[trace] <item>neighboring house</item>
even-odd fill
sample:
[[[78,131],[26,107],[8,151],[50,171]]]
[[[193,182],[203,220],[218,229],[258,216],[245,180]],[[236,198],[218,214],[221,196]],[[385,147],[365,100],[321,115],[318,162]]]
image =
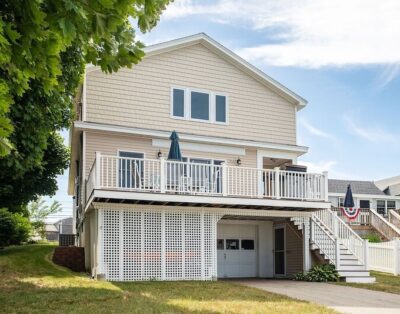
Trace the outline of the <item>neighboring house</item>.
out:
[[[58,241],[59,236],[59,232],[55,225],[52,223],[48,223],[46,224],[45,225],[45,236],[47,241]]]
[[[385,194],[373,181],[338,180],[334,179],[329,179],[328,186],[329,196],[329,200],[332,204],[333,207],[342,207],[344,202],[345,195],[349,184],[351,185],[355,206],[362,209],[375,209],[380,214],[386,216],[391,209],[396,209],[400,208],[400,197]]]
[[[70,217],[69,218],[65,218],[57,221],[58,222],[52,223],[45,223],[46,239],[49,241],[58,241],[59,239],[59,234],[73,234],[73,219],[74,218]]]
[[[339,266],[346,248],[341,247],[316,218],[310,219],[314,211],[330,208],[327,173],[307,173],[303,167],[296,167],[298,157],[306,153],[308,148],[297,145],[296,126],[297,112],[306,106],[306,101],[203,33],[144,48],[147,56],[131,69],[123,69],[110,75],[93,66],[88,66],[82,87],[76,102],[77,119],[71,130],[71,163],[69,179],[69,193],[75,197],[75,217],[79,244],[85,247],[86,265],[94,277],[104,277],[108,280],[210,280],[218,277],[287,277],[311,267],[313,252],[323,254],[326,260]],[[342,276],[368,277],[364,258],[354,258],[354,265],[338,267]],[[179,133],[183,162],[167,160],[170,143],[169,137],[174,129]]]
[[[375,181],[376,186],[378,186],[385,194],[395,196],[400,196],[400,176],[395,176],[393,177],[392,177]]]

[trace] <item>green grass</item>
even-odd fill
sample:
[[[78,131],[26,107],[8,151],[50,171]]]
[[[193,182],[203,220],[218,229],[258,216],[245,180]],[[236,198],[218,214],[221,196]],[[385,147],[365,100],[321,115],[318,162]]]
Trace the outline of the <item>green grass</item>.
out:
[[[91,280],[85,274],[77,274],[53,264],[49,259],[55,245],[31,245],[7,248],[0,251],[0,307],[2,313],[47,313],[51,312],[64,313],[190,313],[294,313],[333,313],[333,311],[310,303],[291,299],[287,297],[252,288],[248,288],[228,282],[145,282],[115,283]]]
[[[389,274],[377,272],[372,271],[370,275],[376,278],[376,282],[373,284],[350,283],[345,283],[341,282],[336,284],[361,288],[378,291],[400,294],[400,276],[396,276]]]

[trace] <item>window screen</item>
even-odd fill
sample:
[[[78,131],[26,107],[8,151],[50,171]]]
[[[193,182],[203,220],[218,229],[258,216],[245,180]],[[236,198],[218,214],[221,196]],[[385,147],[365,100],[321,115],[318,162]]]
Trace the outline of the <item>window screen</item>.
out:
[[[205,120],[209,120],[209,94],[205,93],[191,91],[191,118],[196,119]]]
[[[215,113],[216,115],[215,120],[218,122],[226,122],[226,96],[216,95],[215,109]]]
[[[178,117],[184,117],[184,90],[180,89],[173,89],[173,116]]]
[[[370,207],[370,201],[368,200],[360,200],[360,208],[362,208],[369,209]]]

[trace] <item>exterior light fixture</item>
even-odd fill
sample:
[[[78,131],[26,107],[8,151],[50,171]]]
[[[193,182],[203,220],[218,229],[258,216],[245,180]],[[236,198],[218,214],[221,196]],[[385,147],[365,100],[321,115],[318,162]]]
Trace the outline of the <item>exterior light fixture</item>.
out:
[[[242,163],[241,159],[239,157],[236,161],[236,162],[239,167]]]
[[[158,159],[159,158],[163,157],[163,155],[160,149],[157,154]]]

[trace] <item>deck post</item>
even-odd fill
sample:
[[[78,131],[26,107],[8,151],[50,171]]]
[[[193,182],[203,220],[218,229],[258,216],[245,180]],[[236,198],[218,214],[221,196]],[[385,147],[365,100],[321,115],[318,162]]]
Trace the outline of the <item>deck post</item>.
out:
[[[333,232],[335,237],[337,238],[338,236],[338,226],[339,228],[338,223],[339,223],[338,220],[339,218],[337,216],[337,212],[335,211],[336,212],[332,212],[333,226],[333,230],[334,228]]]
[[[335,238],[335,243],[336,259],[335,263],[336,265],[336,269],[337,271],[340,270],[340,246],[339,239],[337,238]]]
[[[160,191],[161,193],[165,193],[166,187],[166,178],[165,180],[166,171],[165,166],[166,162],[164,157],[162,155],[160,158]]]
[[[226,163],[222,163],[222,194],[223,196],[227,196],[228,194],[228,167]]]
[[[303,272],[308,272],[311,268],[311,259],[310,238],[310,222],[311,218],[308,218],[308,221],[304,221],[302,225],[303,235]]]
[[[280,169],[279,167],[275,167],[274,169],[275,175],[275,197],[276,199],[280,199],[281,198],[280,183]]]
[[[328,195],[328,171],[324,171],[323,174],[323,179],[324,177],[323,184],[323,197],[320,197],[326,202],[330,201],[329,200]]]
[[[364,258],[365,270],[368,270],[369,268],[369,241],[366,239],[364,239],[363,246],[364,254]]]
[[[94,185],[95,189],[99,189],[100,188],[100,184],[101,180],[100,181],[101,171],[101,152],[97,151],[95,153],[95,176]]]

